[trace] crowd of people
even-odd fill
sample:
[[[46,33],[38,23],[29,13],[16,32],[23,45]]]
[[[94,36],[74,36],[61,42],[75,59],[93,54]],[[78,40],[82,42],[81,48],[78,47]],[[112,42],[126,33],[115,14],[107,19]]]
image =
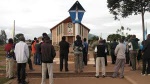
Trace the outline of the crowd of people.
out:
[[[120,78],[124,78],[124,68],[125,64],[129,64],[131,66],[131,70],[134,71],[137,69],[136,65],[138,64],[138,68],[141,68],[140,64],[140,60],[142,60],[142,71],[141,75],[150,75],[150,35],[149,33],[146,40],[141,43],[139,47],[138,43],[139,39],[136,38],[136,35],[132,35],[130,39],[126,40],[122,38],[119,39],[119,42],[116,41],[116,39],[108,45],[105,40],[101,39],[96,39],[91,46],[93,53],[94,63],[93,67],[96,67],[96,72],[95,77],[99,79],[99,69],[101,65],[102,77],[104,78],[106,75],[106,71],[105,67],[107,66],[107,56],[109,53],[109,49],[110,51],[112,64],[115,64],[114,69],[115,67],[114,72],[111,78],[115,78],[119,76]],[[49,37],[46,33],[42,33],[42,40],[39,40],[35,37],[31,44],[31,45],[26,43],[25,40],[24,36],[20,36],[19,38],[19,42],[15,43],[14,44],[13,39],[10,38],[8,41],[8,44],[5,45],[6,57],[6,77],[10,79],[12,79],[16,76],[13,72],[13,67],[16,60],[17,66],[17,76],[18,84],[26,84],[27,82],[25,81],[26,77],[26,63],[30,64],[29,65],[29,69],[34,72],[33,64],[32,66],[31,53],[32,53],[34,60],[33,58],[33,63],[36,65],[41,65],[42,69],[42,77],[41,84],[45,84],[45,80],[48,75],[49,77],[49,84],[53,84],[53,61],[56,55],[56,52],[53,46]],[[86,38],[80,39],[82,38],[78,35],[77,34],[76,39],[73,43],[74,57],[74,72],[77,73],[82,73],[83,71],[84,66],[88,66],[88,59],[87,59],[89,47]],[[59,47],[60,47],[59,51],[60,65],[60,72],[64,71],[63,70],[63,65],[65,62],[65,71],[67,72],[69,71],[68,64],[68,57],[70,44],[66,41],[66,37],[64,35],[59,43]],[[119,69],[121,69],[119,74],[118,75]]]

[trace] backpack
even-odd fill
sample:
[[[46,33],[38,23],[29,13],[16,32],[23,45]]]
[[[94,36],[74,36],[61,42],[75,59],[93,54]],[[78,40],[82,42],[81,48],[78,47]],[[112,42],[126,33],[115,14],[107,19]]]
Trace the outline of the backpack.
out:
[[[13,58],[15,61],[16,59],[14,51],[14,48],[13,48],[8,52],[7,53],[7,58]]]
[[[138,41],[137,41],[134,39],[131,40],[131,41],[133,48],[133,50],[138,50],[139,46],[138,48]]]
[[[79,41],[75,41],[74,43],[77,48],[78,49],[76,50],[81,52],[83,50],[83,46],[82,41],[78,40]]]

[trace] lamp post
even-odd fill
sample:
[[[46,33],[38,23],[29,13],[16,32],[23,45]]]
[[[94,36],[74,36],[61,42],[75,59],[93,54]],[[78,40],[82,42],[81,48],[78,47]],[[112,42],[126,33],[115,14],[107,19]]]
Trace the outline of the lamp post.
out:
[[[79,33],[79,24],[80,24],[85,11],[84,9],[78,1],[76,1],[73,6],[69,9],[69,13],[72,21],[75,25],[75,36],[77,35],[81,35]]]

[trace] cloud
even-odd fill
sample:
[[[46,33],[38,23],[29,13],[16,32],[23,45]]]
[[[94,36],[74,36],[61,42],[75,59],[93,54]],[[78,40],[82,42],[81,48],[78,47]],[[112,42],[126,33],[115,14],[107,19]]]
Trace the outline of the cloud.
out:
[[[13,23],[15,19],[16,23],[16,33],[23,33],[28,39],[32,39],[35,37],[42,36],[40,35],[44,32],[50,33],[49,29],[51,28],[69,16],[68,10],[72,7],[71,6],[77,1],[75,0],[0,0],[0,29],[1,29],[5,30],[8,37],[12,37],[11,36],[12,29],[14,25]],[[82,23],[89,28],[90,28],[90,33],[100,36],[102,33],[103,38],[105,38],[106,39],[109,34],[116,33],[116,30],[123,26],[126,28],[128,27],[131,28],[131,33],[137,34],[137,37],[141,38],[142,36],[142,26],[141,15],[136,15],[130,16],[127,18],[121,18],[121,20],[119,21],[115,21],[112,14],[110,14],[108,9],[107,6],[107,0],[93,0],[95,1],[89,0],[78,0],[84,8],[86,11],[83,17]],[[150,20],[149,17],[150,19],[149,13],[145,13],[145,22],[147,23],[148,33],[150,32],[150,23],[149,25]]]

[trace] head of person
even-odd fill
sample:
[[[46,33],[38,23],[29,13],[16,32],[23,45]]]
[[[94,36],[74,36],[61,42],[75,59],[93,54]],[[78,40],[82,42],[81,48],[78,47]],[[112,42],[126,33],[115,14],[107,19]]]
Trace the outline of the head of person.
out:
[[[106,43],[106,40],[104,38],[103,43]]]
[[[100,39],[97,37],[96,40],[97,41]]]
[[[136,35],[132,35],[132,38],[136,38]]]
[[[50,43],[50,38],[49,37],[45,37],[44,40],[45,43]]]
[[[65,35],[64,37],[63,35],[62,40],[65,41],[66,39]]]
[[[20,36],[19,39],[19,41],[21,41],[25,42],[25,40],[24,36]]]
[[[81,38],[78,34],[76,37],[77,40],[81,40]]]
[[[105,42],[102,40],[99,41],[100,45],[101,44]]]
[[[147,35],[147,40],[150,40],[150,34]]]
[[[35,42],[37,39],[35,36],[34,38]]]
[[[116,39],[112,40],[115,42],[116,42]]]
[[[42,36],[44,37],[48,37],[47,33],[43,33]]]
[[[36,40],[36,43],[39,43],[39,40]]]
[[[122,38],[119,40],[121,44],[122,42],[123,44],[124,40]]]
[[[13,44],[13,39],[11,38],[9,38],[8,43]]]
[[[86,42],[86,38],[84,38],[83,41]]]

